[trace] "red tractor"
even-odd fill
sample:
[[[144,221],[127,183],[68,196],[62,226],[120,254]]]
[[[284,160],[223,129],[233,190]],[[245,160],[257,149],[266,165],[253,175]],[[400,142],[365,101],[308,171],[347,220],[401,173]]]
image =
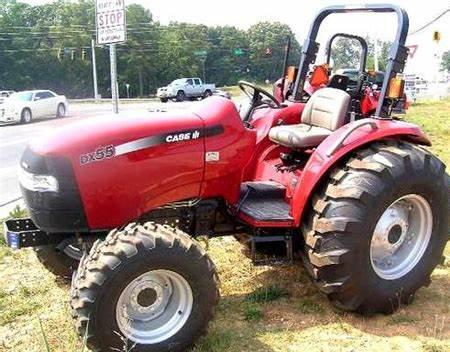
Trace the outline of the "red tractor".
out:
[[[72,282],[71,305],[78,330],[94,350],[121,349],[127,341],[139,351],[183,351],[205,332],[219,298],[218,279],[214,264],[195,239],[198,235],[217,236],[244,233],[254,255],[259,243],[285,245],[287,258],[300,257],[316,286],[337,308],[368,314],[377,312],[390,313],[401,304],[408,304],[418,289],[430,282],[430,275],[441,259],[448,237],[448,186],[444,164],[421,146],[432,145],[420,128],[391,116],[392,108],[403,95],[394,80],[402,72],[407,55],[408,16],[403,9],[388,5],[328,6],[317,15],[302,49],[302,56],[289,100],[280,101],[263,89],[247,82],[240,82],[240,87],[250,98],[249,107],[238,112],[232,101],[218,97],[207,98],[191,112],[159,113],[123,118],[97,118],[56,130],[54,135],[31,144],[22,156],[20,183],[31,218],[6,222],[8,244],[13,248],[34,247],[40,260],[55,273],[67,275],[76,268]],[[355,108],[362,101],[360,92],[350,94],[341,85],[322,87],[309,96],[304,89],[307,75],[319,49],[315,39],[321,23],[329,14],[348,12],[392,12],[398,15],[398,31],[391,50],[376,109],[368,118]],[[338,77],[329,80],[339,83]]]

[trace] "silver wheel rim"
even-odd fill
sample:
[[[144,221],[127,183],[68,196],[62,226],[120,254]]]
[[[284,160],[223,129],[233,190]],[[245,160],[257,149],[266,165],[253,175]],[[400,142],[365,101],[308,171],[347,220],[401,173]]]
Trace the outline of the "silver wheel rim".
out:
[[[65,113],[65,109],[63,105],[60,105],[58,108],[58,116],[60,117],[64,117]]]
[[[116,318],[119,329],[124,336],[135,343],[144,344],[155,344],[167,340],[178,332],[184,325],[188,319],[191,313],[193,305],[193,297],[192,290],[189,284],[182,276],[175,272],[161,269],[147,272],[130,282],[122,292],[117,303],[116,310]]]
[[[31,120],[31,112],[27,109],[28,110],[24,110],[24,121],[26,122],[30,122]]]
[[[411,271],[418,263],[421,259],[429,243],[431,237],[433,221],[432,212],[431,208],[427,200],[421,196],[416,194],[410,194],[400,198],[391,204],[380,217],[375,228],[370,245],[370,257],[372,266],[376,274],[380,277],[387,280],[393,280],[401,278]]]

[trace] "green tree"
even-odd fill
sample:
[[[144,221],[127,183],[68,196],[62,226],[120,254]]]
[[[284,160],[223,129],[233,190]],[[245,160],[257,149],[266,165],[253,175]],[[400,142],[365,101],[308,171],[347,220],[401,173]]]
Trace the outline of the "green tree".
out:
[[[251,26],[247,32],[249,44],[250,58],[250,76],[258,81],[263,81],[267,79],[274,80],[282,76],[282,70],[285,51],[285,47],[288,37],[292,38],[291,51],[292,55],[290,57],[291,62],[298,64],[300,47],[292,31],[288,25],[277,22],[260,22],[255,25]],[[270,50],[270,55],[266,55],[266,50]]]
[[[444,71],[450,72],[450,50],[444,52],[442,56],[441,66],[441,70]]]

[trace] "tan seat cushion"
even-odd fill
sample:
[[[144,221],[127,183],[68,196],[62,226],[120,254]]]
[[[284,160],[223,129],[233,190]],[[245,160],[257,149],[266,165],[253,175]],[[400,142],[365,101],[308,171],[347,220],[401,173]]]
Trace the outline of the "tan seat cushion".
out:
[[[325,128],[303,124],[298,124],[294,125],[288,125],[278,126],[271,129],[269,133],[269,138],[278,144],[288,147],[301,147],[303,148],[317,146],[326,138],[331,134],[331,131]]]
[[[334,131],[341,127],[345,122],[346,115],[350,102],[350,98],[349,94],[341,90],[333,88],[322,88],[315,92],[310,98],[304,108],[301,119],[302,124],[277,126],[272,128],[269,133],[269,138],[276,143],[288,147],[299,149],[317,146],[328,136]]]

